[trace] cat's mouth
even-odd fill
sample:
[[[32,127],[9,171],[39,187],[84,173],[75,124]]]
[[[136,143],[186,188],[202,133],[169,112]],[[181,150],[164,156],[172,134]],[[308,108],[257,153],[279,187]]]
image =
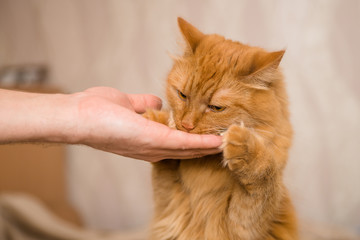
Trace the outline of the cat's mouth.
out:
[[[169,127],[174,128],[178,130],[194,134],[208,134],[217,135],[221,136],[228,128],[229,127],[219,126],[210,126],[204,127],[198,126],[194,126],[194,128],[190,129],[185,129],[187,128],[183,127],[181,123],[176,123],[182,121],[175,121],[174,116],[172,110],[170,113],[169,123]]]
[[[176,129],[182,131],[193,134],[207,134],[216,135],[220,136],[224,134],[224,132],[229,128],[221,127],[217,127],[205,128],[195,127],[194,129],[188,130],[190,129],[185,129],[184,127],[176,125]]]

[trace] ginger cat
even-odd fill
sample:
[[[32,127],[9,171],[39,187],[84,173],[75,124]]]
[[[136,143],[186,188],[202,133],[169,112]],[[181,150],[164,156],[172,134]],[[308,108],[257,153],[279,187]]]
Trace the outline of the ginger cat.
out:
[[[155,214],[150,233],[150,240],[253,240],[298,239],[295,213],[288,194],[282,180],[282,173],[287,162],[288,150],[291,144],[292,130],[289,120],[287,97],[284,86],[283,77],[278,67],[285,51],[270,52],[226,39],[216,34],[208,35],[204,34],[183,19],[178,18],[179,27],[187,44],[184,55],[176,59],[167,80],[167,97],[170,107],[169,111],[148,110],[143,116],[183,131],[200,134],[223,134],[223,154],[187,160],[164,160],[153,164],[153,180],[155,207]]]

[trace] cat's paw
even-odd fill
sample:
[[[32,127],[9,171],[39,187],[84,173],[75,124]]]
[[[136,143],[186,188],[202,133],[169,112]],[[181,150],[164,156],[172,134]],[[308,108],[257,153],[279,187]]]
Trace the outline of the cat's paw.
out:
[[[160,123],[165,124],[163,125],[168,125],[169,119],[169,113],[165,111],[161,111],[152,109],[147,109],[145,113],[144,113],[141,115],[147,119]]]
[[[230,170],[238,169],[243,167],[244,165],[248,165],[252,158],[254,145],[253,140],[252,131],[246,127],[242,124],[243,125],[231,125],[228,129],[223,136],[223,142],[222,146],[224,159],[223,160],[224,165],[229,167]]]

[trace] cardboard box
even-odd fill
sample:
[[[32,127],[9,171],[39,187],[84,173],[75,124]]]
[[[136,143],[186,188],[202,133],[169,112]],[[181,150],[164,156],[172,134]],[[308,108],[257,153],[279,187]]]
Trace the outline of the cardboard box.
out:
[[[25,144],[12,144],[10,145],[0,145],[0,194],[3,192],[18,192],[27,193],[37,197],[54,213],[67,221],[80,225],[81,223],[79,216],[69,203],[67,196],[66,175],[66,150],[65,146],[59,145]]]

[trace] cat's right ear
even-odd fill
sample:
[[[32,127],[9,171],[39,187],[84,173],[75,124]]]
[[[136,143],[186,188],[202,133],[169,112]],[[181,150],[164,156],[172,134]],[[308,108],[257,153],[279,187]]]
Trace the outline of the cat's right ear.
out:
[[[263,52],[259,54],[252,59],[251,69],[248,75],[243,78],[243,83],[248,86],[252,88],[263,90],[268,90],[271,85],[273,80],[277,78],[278,74],[277,70],[281,60],[286,50],[282,50],[274,52],[267,53]]]
[[[178,24],[183,36],[185,39],[192,53],[195,53],[195,51],[197,47],[201,41],[205,36],[205,35],[192,25],[180,17],[178,17]]]

